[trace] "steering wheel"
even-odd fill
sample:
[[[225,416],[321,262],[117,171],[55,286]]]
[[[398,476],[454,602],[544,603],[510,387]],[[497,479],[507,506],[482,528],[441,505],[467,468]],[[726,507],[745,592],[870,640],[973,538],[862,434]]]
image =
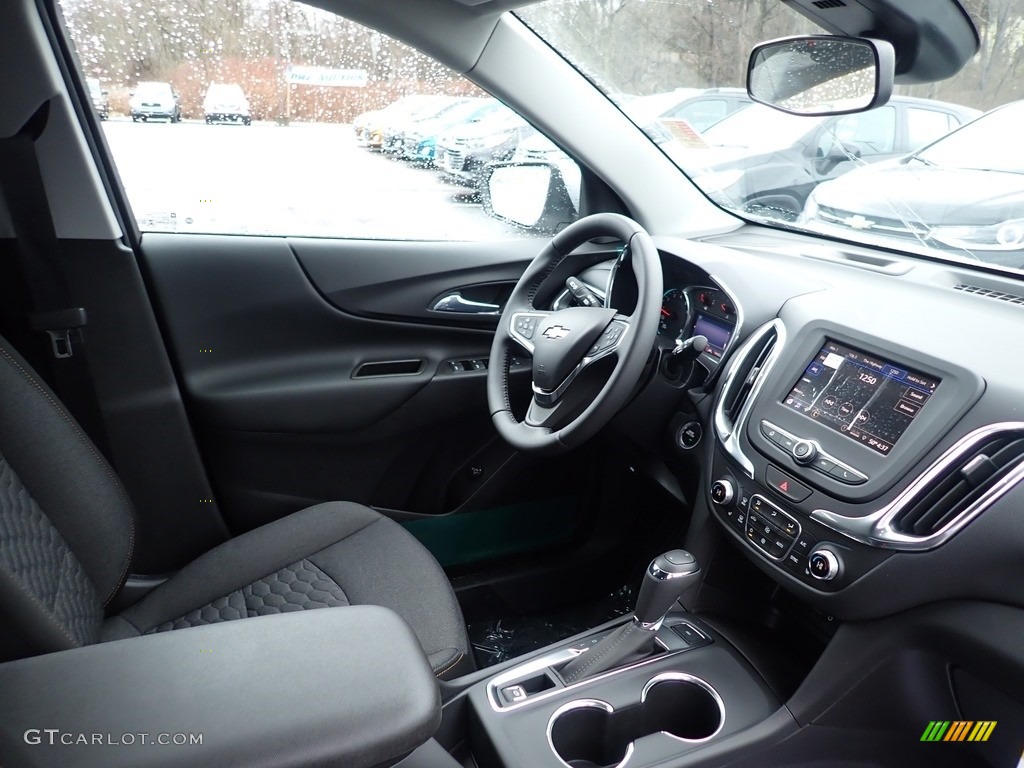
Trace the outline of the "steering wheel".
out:
[[[620,214],[602,213],[580,219],[559,232],[527,268],[506,302],[490,352],[487,377],[488,403],[493,423],[501,436],[514,447],[523,451],[558,452],[574,448],[596,433],[626,402],[642,373],[657,332],[663,289],[661,261],[651,238],[638,223]],[[639,290],[636,307],[631,315],[619,314],[611,307],[572,307],[554,312],[536,309],[533,302],[542,283],[576,248],[597,237],[614,237],[626,243]],[[519,421],[512,412],[509,384],[511,358],[516,345],[532,354],[532,397],[525,419]],[[614,360],[612,370],[600,384],[588,369],[603,360],[602,371]]]

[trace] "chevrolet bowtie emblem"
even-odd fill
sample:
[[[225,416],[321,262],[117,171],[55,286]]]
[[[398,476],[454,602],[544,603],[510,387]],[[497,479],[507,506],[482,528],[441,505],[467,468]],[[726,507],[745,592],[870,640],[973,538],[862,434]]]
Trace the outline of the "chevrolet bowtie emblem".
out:
[[[550,339],[555,340],[561,339],[565,337],[570,333],[570,329],[564,327],[560,325],[554,325],[544,330],[542,335]]]
[[[843,224],[851,228],[858,230],[866,230],[871,228],[875,225],[874,221],[870,220],[863,216],[858,214],[847,218],[843,220]]]

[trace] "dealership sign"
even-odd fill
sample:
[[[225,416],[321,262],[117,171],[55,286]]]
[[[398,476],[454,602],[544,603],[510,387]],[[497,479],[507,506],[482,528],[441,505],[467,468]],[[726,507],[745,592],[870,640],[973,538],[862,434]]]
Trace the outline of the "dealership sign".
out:
[[[356,69],[334,69],[311,66],[289,65],[286,75],[288,83],[315,86],[367,87],[368,82],[368,75],[366,70]]]

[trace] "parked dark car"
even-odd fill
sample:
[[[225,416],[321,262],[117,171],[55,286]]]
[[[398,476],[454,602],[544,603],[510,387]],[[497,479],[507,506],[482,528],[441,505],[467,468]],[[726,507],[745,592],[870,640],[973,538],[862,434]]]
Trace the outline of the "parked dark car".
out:
[[[437,137],[458,127],[475,123],[503,108],[500,101],[489,99],[470,99],[434,118],[413,121],[405,133],[402,157],[412,162],[429,164],[433,162],[435,156]]]
[[[473,188],[477,187],[484,168],[492,162],[510,159],[514,154],[521,140],[533,134],[534,130],[524,119],[511,110],[501,109],[485,119],[452,130],[437,139],[434,165],[440,170],[445,180]]]
[[[385,152],[399,154],[404,152],[406,132],[414,125],[421,121],[439,118],[449,113],[468,100],[464,97],[438,97],[436,100],[410,114],[398,116],[388,121],[383,125],[381,149]]]
[[[716,123],[702,135],[707,149],[668,150],[706,192],[726,207],[749,212],[770,211],[774,217],[795,220],[802,210],[809,194],[819,183],[838,177],[864,163],[874,163],[902,155],[942,136],[980,114],[978,110],[944,102],[894,96],[886,106],[866,112],[828,117],[811,117],[787,114],[756,103]]]
[[[109,116],[109,103],[108,92],[103,88],[99,79],[95,78],[86,78],[86,83],[89,93],[91,101],[101,120],[106,120]]]
[[[822,184],[809,197],[803,216],[804,225],[828,234],[843,237],[873,235],[950,251],[976,260],[1020,268],[1024,266],[1024,164],[1019,153],[1005,151],[1024,135],[1024,100],[994,110],[924,148],[897,161],[856,170],[838,179]]]

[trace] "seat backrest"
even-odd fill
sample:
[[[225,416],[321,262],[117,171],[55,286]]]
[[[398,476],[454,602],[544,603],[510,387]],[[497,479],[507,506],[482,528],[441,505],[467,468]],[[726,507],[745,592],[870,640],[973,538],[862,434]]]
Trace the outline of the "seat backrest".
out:
[[[49,388],[6,341],[0,337],[0,661],[89,644],[98,640],[105,607],[119,592],[128,573],[134,545],[134,513],[126,493],[114,471]]]

